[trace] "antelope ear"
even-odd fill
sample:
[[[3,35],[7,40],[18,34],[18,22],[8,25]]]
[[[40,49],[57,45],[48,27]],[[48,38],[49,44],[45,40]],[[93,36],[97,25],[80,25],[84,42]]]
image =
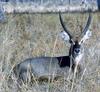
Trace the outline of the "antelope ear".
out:
[[[60,36],[64,41],[69,42],[70,38],[68,34],[64,31],[61,31],[59,35],[60,35]]]
[[[88,29],[86,33],[80,41],[79,44],[81,44],[85,42],[85,40],[89,39],[92,35],[92,31],[91,31]]]

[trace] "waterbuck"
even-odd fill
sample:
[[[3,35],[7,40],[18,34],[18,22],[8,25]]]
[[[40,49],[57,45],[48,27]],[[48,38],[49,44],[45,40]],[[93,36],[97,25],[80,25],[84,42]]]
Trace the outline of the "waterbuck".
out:
[[[83,45],[84,41],[90,37],[89,35],[90,31],[89,30],[89,25],[90,27],[92,17],[90,13],[89,14],[89,18],[88,16],[87,22],[80,36],[75,38],[77,39],[75,40],[74,41],[73,37],[65,26],[63,21],[62,18],[61,13],[59,13],[59,17],[61,25],[64,31],[62,32],[65,39],[67,34],[68,38],[70,44],[71,44],[69,52],[69,55],[67,56],[51,57],[43,57],[29,58],[20,63],[13,68],[13,71],[16,77],[20,80],[20,79],[25,81],[27,80],[29,76],[33,76],[37,78],[44,77],[51,77],[64,76],[62,75],[69,71],[69,69],[73,71],[75,71],[75,70],[79,72],[81,71],[81,66],[80,66],[82,58],[83,58],[84,53],[84,49],[82,43]]]

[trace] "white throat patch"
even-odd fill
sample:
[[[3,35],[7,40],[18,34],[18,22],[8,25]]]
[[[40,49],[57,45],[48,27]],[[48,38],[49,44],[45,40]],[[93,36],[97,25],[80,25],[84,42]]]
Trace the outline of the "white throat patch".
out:
[[[75,59],[75,63],[77,64],[78,63],[82,60],[83,54],[79,54]]]

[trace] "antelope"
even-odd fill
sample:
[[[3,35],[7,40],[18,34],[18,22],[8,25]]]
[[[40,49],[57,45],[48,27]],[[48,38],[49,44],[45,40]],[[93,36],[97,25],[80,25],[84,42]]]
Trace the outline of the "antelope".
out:
[[[37,78],[44,77],[48,77],[52,76],[55,77],[59,76],[63,76],[64,73],[68,72],[69,68],[70,69],[74,72],[77,65],[77,70],[81,71],[81,66],[80,68],[81,61],[84,55],[84,49],[82,45],[85,41],[87,39],[90,37],[89,34],[90,30],[89,32],[89,27],[91,23],[91,19],[92,19],[91,15],[89,12],[89,17],[88,17],[86,25],[83,30],[80,36],[81,37],[76,37],[75,41],[73,38],[73,37],[65,26],[64,22],[62,18],[61,13],[59,13],[59,17],[61,25],[64,31],[62,32],[63,34],[63,38],[65,39],[67,35],[69,37],[68,41],[71,45],[69,51],[69,55],[67,56],[51,57],[43,57],[29,58],[18,64],[13,68],[13,71],[15,75],[18,79],[20,79],[24,81],[27,80],[28,76],[35,76]]]

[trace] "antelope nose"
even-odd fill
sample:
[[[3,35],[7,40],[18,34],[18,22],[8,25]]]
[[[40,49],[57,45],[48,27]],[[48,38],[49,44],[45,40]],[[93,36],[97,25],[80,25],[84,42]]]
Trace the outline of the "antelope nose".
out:
[[[80,52],[80,49],[75,49],[75,52],[78,53]]]

